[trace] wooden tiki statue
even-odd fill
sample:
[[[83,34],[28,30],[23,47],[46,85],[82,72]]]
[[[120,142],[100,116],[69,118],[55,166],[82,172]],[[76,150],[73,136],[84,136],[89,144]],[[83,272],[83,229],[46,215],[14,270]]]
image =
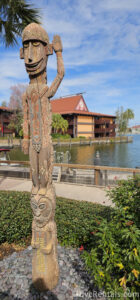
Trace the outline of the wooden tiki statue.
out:
[[[57,236],[56,225],[54,221],[55,209],[55,193],[52,181],[53,156],[53,152],[51,134],[51,127],[52,119],[50,102],[50,98],[54,96],[64,76],[64,67],[62,55],[62,45],[60,37],[55,35],[52,44],[49,44],[49,38],[47,32],[39,25],[35,23],[32,23],[25,27],[22,36],[23,48],[20,49],[20,58],[24,59],[26,70],[29,76],[30,82],[25,93],[22,98],[23,102],[23,131],[24,137],[22,147],[25,154],[29,153],[31,169],[32,179],[31,206],[33,211],[32,236],[33,257],[32,264],[32,275],[33,283],[37,289],[41,291],[46,290],[51,290],[58,284],[59,272],[57,254]],[[46,71],[48,56],[53,53],[53,49],[56,54],[57,62],[57,75],[50,87],[47,86],[47,75]]]

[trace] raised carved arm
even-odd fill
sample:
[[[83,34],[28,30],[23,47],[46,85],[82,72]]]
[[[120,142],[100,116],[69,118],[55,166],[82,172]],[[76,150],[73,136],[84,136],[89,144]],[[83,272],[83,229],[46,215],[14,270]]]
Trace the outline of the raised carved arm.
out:
[[[57,90],[64,76],[64,72],[65,73],[63,60],[62,53],[63,48],[62,47],[62,43],[60,37],[57,35],[55,35],[53,39],[52,45],[54,50],[56,54],[57,60],[57,75],[50,87],[48,91],[48,98],[49,98],[53,97]]]
[[[23,134],[22,149],[24,153],[24,154],[28,154],[29,152],[29,127],[28,112],[28,105],[26,95],[26,93],[22,95],[22,99],[23,111]]]

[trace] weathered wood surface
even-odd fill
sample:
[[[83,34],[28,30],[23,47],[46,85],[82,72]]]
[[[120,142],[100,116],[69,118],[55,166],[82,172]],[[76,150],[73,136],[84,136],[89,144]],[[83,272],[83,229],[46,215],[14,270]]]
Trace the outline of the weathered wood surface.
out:
[[[32,281],[38,291],[51,290],[57,285],[59,277],[59,271],[57,253],[57,232],[54,218],[55,212],[55,193],[52,181],[53,159],[53,149],[51,133],[52,116],[51,109],[50,98],[54,96],[64,76],[64,67],[62,53],[63,50],[61,40],[59,36],[55,35],[51,45],[49,42],[49,38],[47,32],[38,24],[32,23],[24,28],[22,35],[22,47],[20,50],[20,58],[24,60],[26,70],[29,76],[30,82],[25,92],[22,97],[23,117],[23,134],[22,149],[25,154],[29,154],[30,162],[30,175],[32,180],[31,203],[31,207],[33,212],[32,233],[32,239],[31,244],[33,249],[32,268]],[[56,54],[57,64],[57,75],[49,87],[47,84],[47,73],[46,69],[49,55],[54,53]]]

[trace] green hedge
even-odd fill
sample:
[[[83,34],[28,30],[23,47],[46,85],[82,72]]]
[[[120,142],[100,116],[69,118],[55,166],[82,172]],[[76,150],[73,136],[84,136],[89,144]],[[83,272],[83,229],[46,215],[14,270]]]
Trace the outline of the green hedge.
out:
[[[109,221],[111,208],[95,204],[60,198],[57,198],[56,213],[55,217],[57,226],[58,236],[58,240],[61,244],[66,245],[70,245],[75,247],[79,247],[83,243],[87,248],[90,244],[90,240],[91,232],[96,219],[101,216]],[[0,244],[6,241],[10,243],[14,242],[18,242],[27,237],[31,235],[32,212],[30,206],[30,193],[24,192],[14,192],[0,191]]]
[[[81,244],[88,248],[90,245],[91,233],[93,229],[93,226],[97,220],[101,217],[105,218],[105,220],[109,220],[110,218],[110,212],[113,210],[109,207],[107,207],[100,205],[87,202],[82,202],[74,200],[70,200],[61,198],[57,198],[56,214],[55,219],[56,217],[56,221],[58,233],[57,232],[59,242],[64,245],[69,245],[78,247],[82,245]]]
[[[52,133],[52,138],[54,139],[58,139],[58,138],[62,140],[65,139],[70,139],[71,136],[68,134]]]
[[[6,241],[10,243],[21,240],[21,239],[25,237],[25,238],[31,234],[31,229],[32,215],[30,207],[30,195],[29,193],[0,191],[0,243],[6,242]]]

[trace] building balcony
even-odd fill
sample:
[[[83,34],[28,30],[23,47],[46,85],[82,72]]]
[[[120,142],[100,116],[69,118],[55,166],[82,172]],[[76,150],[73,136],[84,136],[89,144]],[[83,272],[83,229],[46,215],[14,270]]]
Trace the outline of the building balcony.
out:
[[[70,120],[70,121],[67,120],[69,125],[74,125],[74,120]]]
[[[95,133],[105,133],[109,132],[110,134],[111,131],[115,131],[115,127],[111,126],[112,127],[104,128],[96,128],[94,129]]]
[[[68,127],[67,133],[71,135],[72,133],[73,135],[73,129],[69,128]]]
[[[96,124],[99,125],[97,124],[101,125],[110,124],[111,126],[110,120],[96,120],[95,118],[94,122],[95,120],[95,124]],[[115,123],[111,124],[114,125],[115,125]]]
[[[110,124],[108,128],[111,129],[115,129],[116,128],[116,124]],[[106,127],[106,129],[107,129],[107,128]]]
[[[14,130],[7,128],[3,128],[3,133],[8,134],[15,132],[14,131]]]
[[[10,118],[8,117],[6,118],[2,118],[2,122],[5,123],[10,123]]]

